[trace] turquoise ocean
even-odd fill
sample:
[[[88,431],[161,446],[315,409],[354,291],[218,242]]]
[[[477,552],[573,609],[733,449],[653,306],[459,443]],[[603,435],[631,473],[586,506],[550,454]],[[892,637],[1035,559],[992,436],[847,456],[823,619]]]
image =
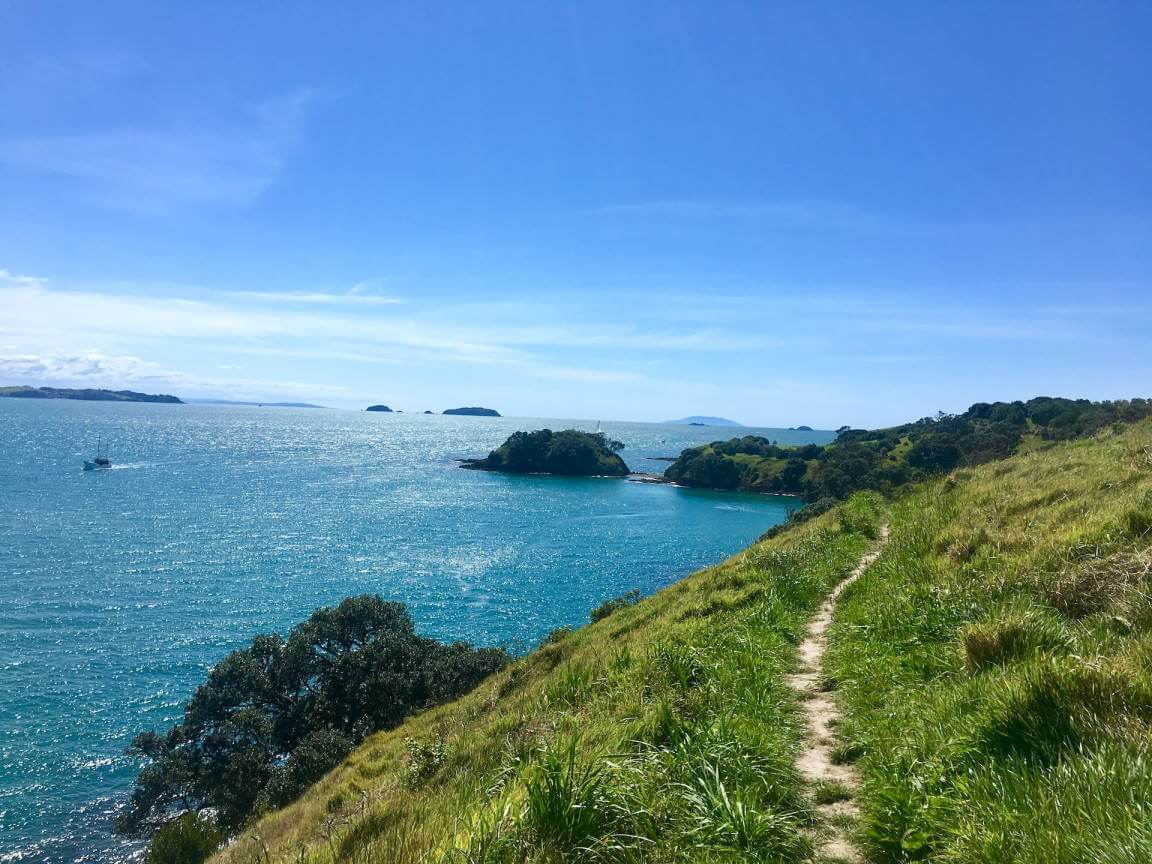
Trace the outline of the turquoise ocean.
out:
[[[584,624],[591,607],[635,587],[647,594],[704,565],[722,560],[786,517],[796,501],[770,496],[706,492],[617,480],[507,476],[459,469],[456,458],[483,455],[516,429],[597,427],[587,421],[457,417],[322,410],[0,399],[0,861],[118,862],[138,855],[139,844],[112,836],[109,822],[128,792],[138,765],[121,754],[136,731],[170,725],[210,665],[260,632],[285,631],[317,608],[366,591],[407,603],[420,631],[431,636],[528,649],[555,626]],[[627,444],[622,454],[633,470],[658,472],[685,447],[728,436],[734,430],[605,421],[601,429]],[[824,442],[832,433],[746,429],[785,443]],[[80,467],[101,439],[116,467],[109,471],[83,472]]]

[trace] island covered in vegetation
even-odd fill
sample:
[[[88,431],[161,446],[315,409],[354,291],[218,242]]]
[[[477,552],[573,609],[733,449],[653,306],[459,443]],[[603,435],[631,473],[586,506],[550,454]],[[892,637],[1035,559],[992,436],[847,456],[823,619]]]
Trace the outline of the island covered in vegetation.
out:
[[[625,447],[623,443],[609,438],[603,432],[590,433],[571,429],[554,432],[548,428],[530,432],[516,431],[500,446],[483,459],[464,460],[461,466],[470,469],[523,474],[539,473],[572,476],[608,476],[623,477],[630,473],[629,468],[617,453]]]
[[[478,416],[492,417],[501,417],[500,413],[494,409],[481,407],[461,407],[446,410],[441,413],[447,415]]]
[[[681,485],[700,488],[753,491],[797,496],[808,502],[829,502],[842,500],[855,491],[868,489],[888,493],[910,482],[1012,455],[1020,450],[1050,442],[1086,436],[1114,423],[1135,421],[1152,415],[1152,400],[1096,401],[1040,397],[1023,402],[976,403],[959,415],[942,414],[895,427],[872,430],[841,428],[835,441],[825,445],[782,446],[760,436],[745,436],[687,449],[666,469],[665,476]]]
[[[393,410],[388,405],[378,404],[369,406],[365,410],[368,412],[389,413],[393,413]]]
[[[184,404],[182,400],[172,395],[155,395],[126,390],[117,391],[101,389],[76,389],[45,387],[17,386],[0,387],[0,397],[42,399],[64,399],[88,401],[107,401],[175,404]]]

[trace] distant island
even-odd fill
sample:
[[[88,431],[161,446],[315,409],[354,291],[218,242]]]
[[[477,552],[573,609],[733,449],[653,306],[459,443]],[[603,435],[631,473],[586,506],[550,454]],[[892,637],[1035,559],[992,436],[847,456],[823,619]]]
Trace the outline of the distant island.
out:
[[[380,404],[368,406],[365,410],[369,412],[389,413],[393,413],[393,409],[386,405]]]
[[[441,413],[448,415],[483,416],[492,417],[500,417],[501,415],[494,409],[479,407],[460,407],[462,408],[447,409]]]
[[[155,395],[126,390],[116,391],[101,389],[76,389],[22,386],[0,387],[0,397],[42,399],[64,399],[88,401],[100,401],[183,404],[182,400],[172,395]]]
[[[569,429],[557,432],[547,429],[514,433],[500,446],[483,459],[463,460],[462,467],[471,469],[522,474],[552,474],[570,476],[626,476],[631,472],[617,452],[625,447],[621,442],[610,439],[603,432],[592,433]]]
[[[217,399],[187,399],[187,403],[194,404],[223,405],[286,408],[304,408],[323,409],[327,407],[310,403],[294,402],[266,402],[244,401]]]
[[[805,425],[802,425],[794,427],[788,427],[792,431],[814,431],[812,426]]]
[[[722,417],[704,416],[695,415],[684,418],[675,420],[663,421],[667,424],[680,425],[705,426],[743,427],[743,424]]]

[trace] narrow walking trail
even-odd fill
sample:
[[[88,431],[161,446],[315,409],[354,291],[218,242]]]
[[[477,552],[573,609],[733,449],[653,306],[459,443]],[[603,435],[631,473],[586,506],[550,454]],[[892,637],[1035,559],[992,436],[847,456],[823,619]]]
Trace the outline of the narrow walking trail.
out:
[[[823,689],[823,658],[827,643],[827,634],[839,596],[844,589],[861,576],[880,555],[889,538],[889,526],[884,524],[874,547],[863,556],[849,575],[836,586],[809,623],[806,637],[799,647],[799,671],[787,677],[787,683],[801,701],[807,725],[806,747],[797,760],[796,768],[811,785],[830,791],[829,787],[841,787],[844,795],[852,794],[858,785],[858,777],[853,765],[835,764],[832,756],[834,744],[834,726],[841,714],[830,693]],[[863,857],[850,839],[845,827],[857,814],[858,808],[851,798],[823,803],[818,795],[816,808],[822,823],[820,835],[816,839],[817,858],[859,863]]]

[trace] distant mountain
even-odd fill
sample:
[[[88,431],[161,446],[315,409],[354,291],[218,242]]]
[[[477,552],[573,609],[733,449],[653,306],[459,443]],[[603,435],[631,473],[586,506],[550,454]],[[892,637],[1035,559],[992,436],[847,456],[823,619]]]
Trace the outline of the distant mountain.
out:
[[[668,424],[683,425],[706,426],[742,427],[743,424],[725,418],[708,416],[693,415],[685,418],[675,420],[663,421]]]
[[[483,416],[492,417],[500,417],[501,415],[494,409],[478,407],[460,407],[462,408],[448,409],[441,413],[448,415]]]
[[[228,405],[241,406],[269,407],[288,408],[315,408],[322,409],[328,407],[311,403],[291,402],[264,402],[244,401],[217,399],[188,399],[187,402],[194,404]]]
[[[116,391],[101,389],[76,389],[45,387],[15,386],[0,387],[0,397],[43,399],[64,399],[88,401],[103,401],[184,404],[182,400],[172,395],[151,395],[128,390]]]

